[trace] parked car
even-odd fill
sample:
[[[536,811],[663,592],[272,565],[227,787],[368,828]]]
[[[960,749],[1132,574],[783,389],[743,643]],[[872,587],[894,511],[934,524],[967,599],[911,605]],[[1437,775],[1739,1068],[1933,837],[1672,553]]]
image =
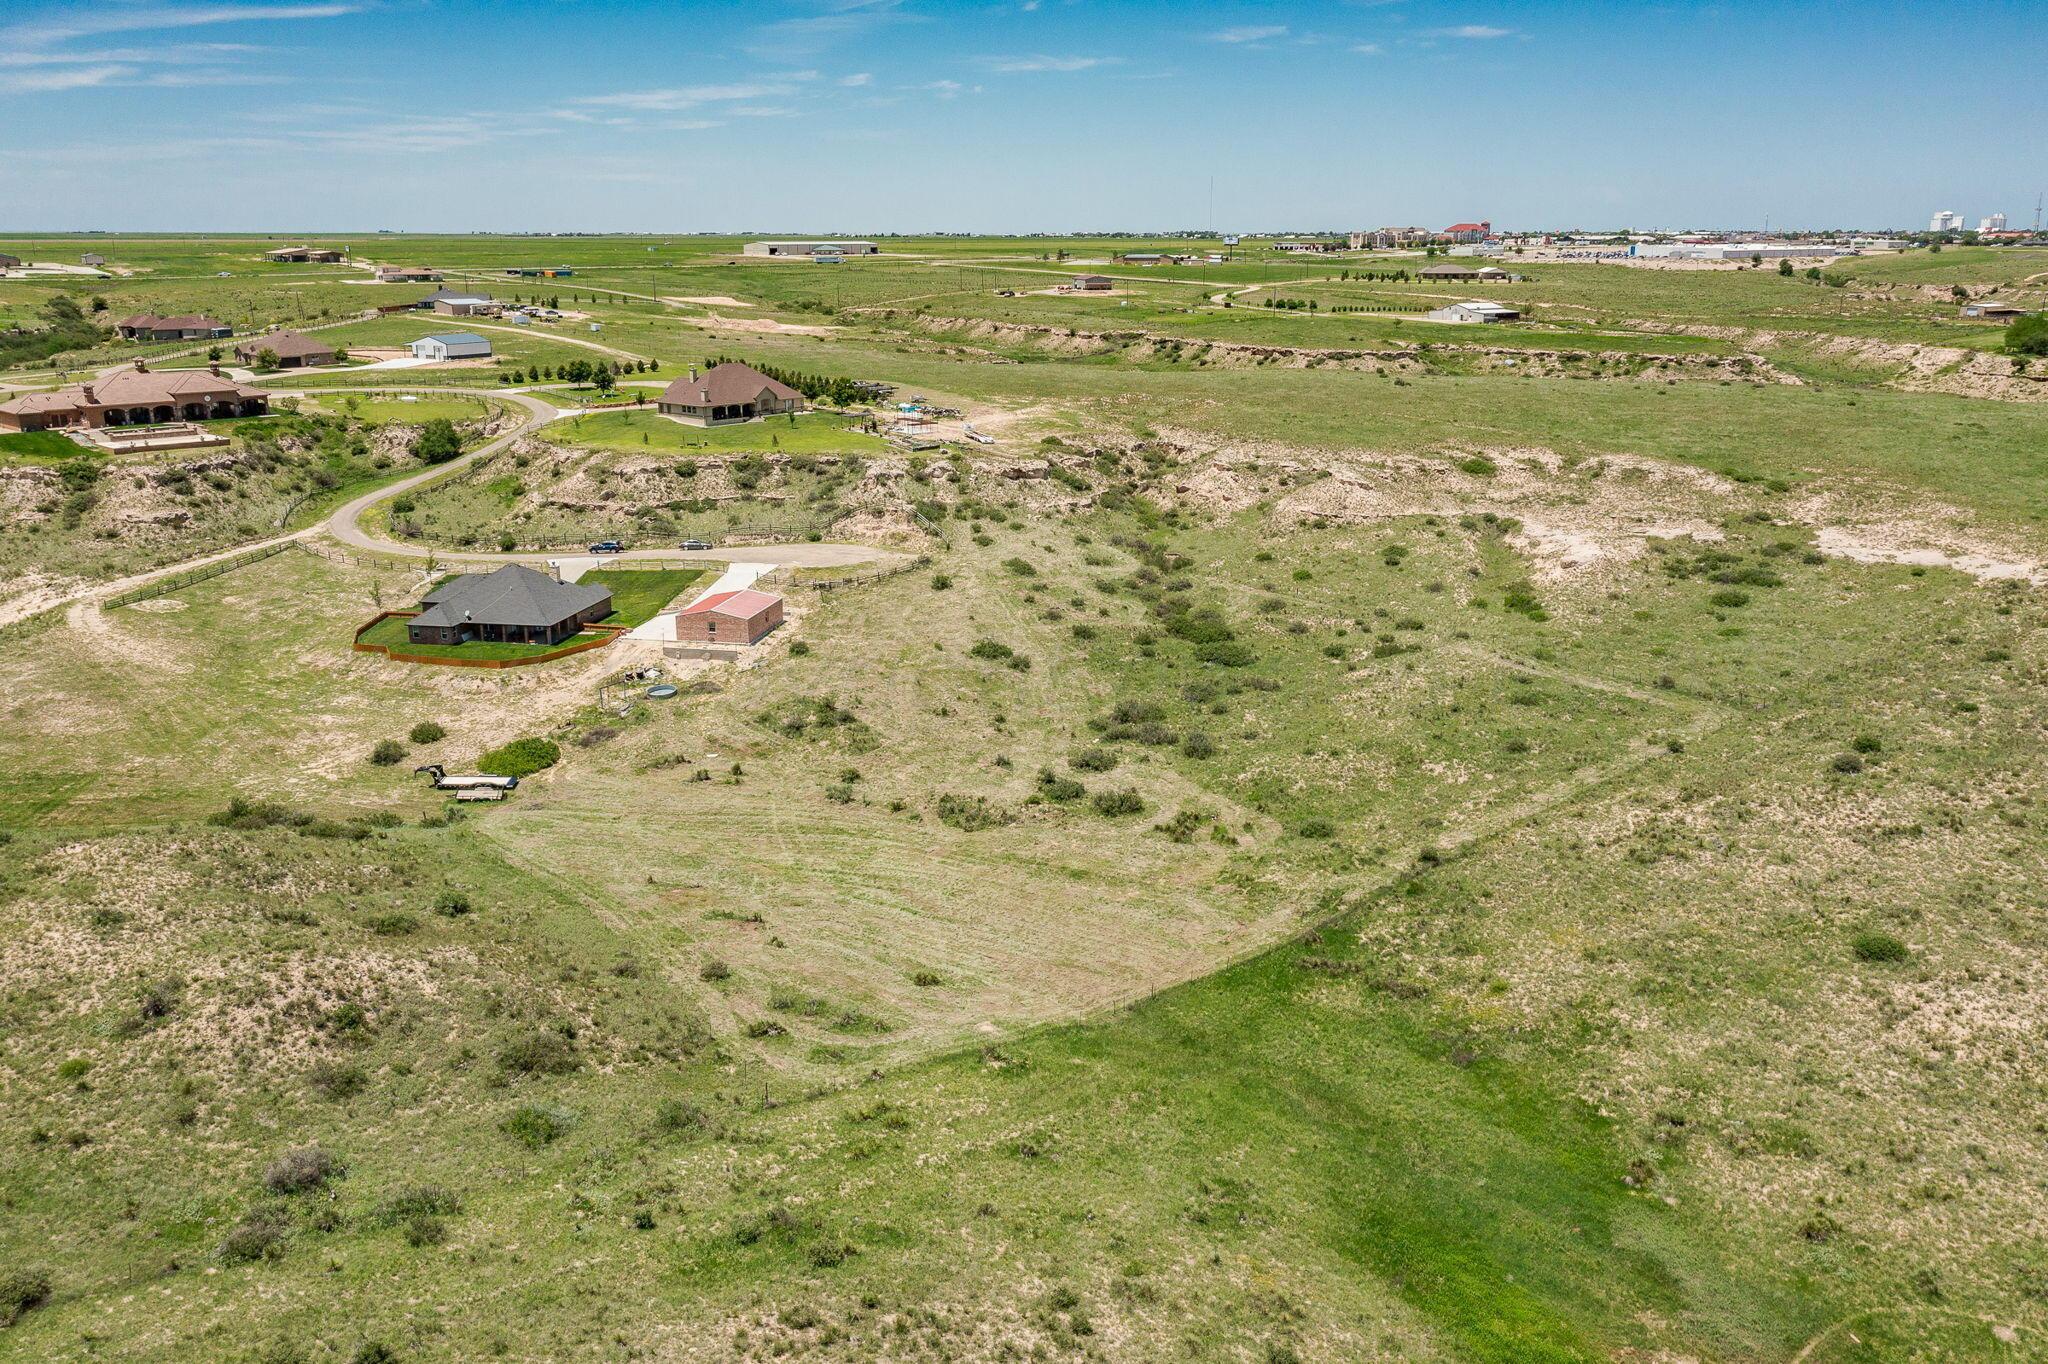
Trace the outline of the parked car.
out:
[[[613,539],[590,543],[588,547],[588,552],[594,554],[616,554],[625,552],[625,546],[621,541]]]
[[[704,540],[696,539],[682,541],[679,548],[686,551],[706,551],[714,548],[712,543]]]

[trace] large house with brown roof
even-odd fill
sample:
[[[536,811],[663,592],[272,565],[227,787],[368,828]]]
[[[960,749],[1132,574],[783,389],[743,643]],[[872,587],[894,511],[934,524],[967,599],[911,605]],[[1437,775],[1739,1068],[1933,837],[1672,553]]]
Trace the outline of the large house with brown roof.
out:
[[[167,317],[144,313],[121,318],[113,325],[123,339],[159,341],[226,338],[234,333],[229,325],[204,315],[180,315]]]
[[[23,263],[22,258],[6,253],[0,253],[0,269],[12,269],[20,267]]]
[[[223,376],[217,363],[206,370],[151,372],[138,360],[135,368],[51,392],[29,394],[0,405],[0,430],[30,431],[129,426],[262,415],[268,411],[268,395]]]
[[[673,381],[660,395],[657,408],[662,414],[691,425],[710,426],[752,420],[762,416],[802,411],[805,404],[800,392],[742,363],[728,362],[714,366],[700,376],[693,367],[688,377]]]
[[[278,368],[298,368],[330,365],[336,362],[337,352],[331,345],[296,331],[281,331],[247,338],[235,346],[236,358],[244,364],[255,366],[265,351],[275,355]]]

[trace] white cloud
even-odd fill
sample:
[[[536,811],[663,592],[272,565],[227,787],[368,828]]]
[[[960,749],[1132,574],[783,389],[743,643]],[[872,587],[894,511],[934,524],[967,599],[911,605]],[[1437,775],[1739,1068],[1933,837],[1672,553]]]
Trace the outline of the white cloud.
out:
[[[872,74],[867,72],[851,73],[841,78],[839,84],[844,87],[853,88],[869,86],[872,82],[873,78]]]
[[[101,6],[17,23],[0,29],[0,44],[10,43],[25,46],[45,46],[101,34],[183,28],[225,23],[299,20],[338,17],[359,11],[363,7],[355,2],[281,5],[230,4],[201,6]]]
[[[1255,43],[1285,36],[1289,31],[1286,25],[1248,25],[1223,29],[1210,35],[1210,41],[1229,44]]]
[[[1489,40],[1514,35],[1515,30],[1476,24],[1459,26],[1429,30],[1431,36],[1473,40]]]
[[[693,108],[702,104],[750,100],[788,95],[794,92],[788,85],[772,83],[735,83],[719,85],[714,84],[621,92],[577,98],[571,102],[575,105],[617,107],[648,111],[672,111]]]
[[[964,88],[960,82],[947,79],[928,83],[924,88],[933,92],[941,99],[951,99],[957,97]]]
[[[1356,54],[1376,56],[1384,54],[1384,48],[1378,43],[1357,43],[1350,46],[1349,51]]]
[[[985,58],[992,70],[1007,73],[1047,72],[1077,72],[1120,63],[1122,59],[1118,57],[1033,55],[1007,58]]]
[[[43,69],[0,73],[0,93],[38,93],[97,87],[130,79],[137,74],[137,67],[117,65],[68,66],[57,69]]]

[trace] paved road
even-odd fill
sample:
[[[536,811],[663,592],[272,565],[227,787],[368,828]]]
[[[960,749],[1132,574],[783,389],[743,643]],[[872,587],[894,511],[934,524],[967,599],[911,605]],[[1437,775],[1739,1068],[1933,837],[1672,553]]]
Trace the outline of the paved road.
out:
[[[519,426],[448,462],[354,497],[321,521],[300,530],[248,542],[138,574],[49,593],[31,593],[0,603],[0,628],[60,607],[119,594],[161,579],[271,545],[328,536],[356,550],[390,557],[464,564],[527,562],[554,557],[567,567],[579,560],[595,561],[589,555],[504,554],[450,550],[386,538],[361,526],[361,517],[375,505],[449,476],[469,464],[488,458],[561,417],[573,415],[527,393],[499,388],[450,388],[446,392],[502,399],[526,409],[527,417]],[[745,547],[746,559],[772,565],[836,567],[897,558],[893,552],[856,544],[800,543]],[[732,550],[690,551],[653,547],[616,557],[628,561],[726,562],[733,558]],[[413,392],[402,386],[370,385],[324,389],[320,392]]]

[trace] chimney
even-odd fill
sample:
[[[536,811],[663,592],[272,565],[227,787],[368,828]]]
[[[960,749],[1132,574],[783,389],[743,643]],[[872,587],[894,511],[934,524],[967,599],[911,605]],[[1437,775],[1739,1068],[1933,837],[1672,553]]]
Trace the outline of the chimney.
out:
[[[697,370],[694,365],[689,368],[689,378],[693,383],[697,378]]]
[[[96,400],[94,384],[89,382],[82,385],[82,398],[86,404],[93,404]]]
[[[220,362],[218,360],[209,362],[209,373],[215,377],[220,377],[222,373]]]
[[[134,362],[134,368],[136,372],[141,373],[147,372],[147,364],[145,360],[141,358],[137,358]]]

